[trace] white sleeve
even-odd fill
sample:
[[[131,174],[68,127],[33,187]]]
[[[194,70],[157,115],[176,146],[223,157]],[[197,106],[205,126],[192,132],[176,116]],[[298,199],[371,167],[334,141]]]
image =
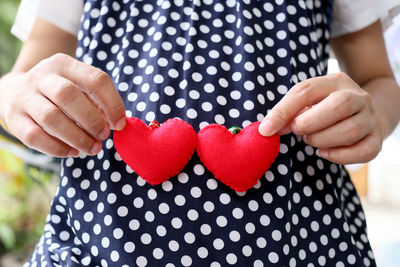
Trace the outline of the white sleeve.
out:
[[[16,19],[11,31],[15,36],[24,41],[28,38],[36,18],[39,17],[53,24],[63,30],[74,35],[77,35],[80,25],[80,20],[83,10],[83,0],[22,0],[17,13]]]
[[[355,32],[364,28],[370,25],[387,14],[389,10],[396,6],[400,5],[400,0],[334,0],[333,12],[331,28],[331,36],[335,37],[350,33]]]

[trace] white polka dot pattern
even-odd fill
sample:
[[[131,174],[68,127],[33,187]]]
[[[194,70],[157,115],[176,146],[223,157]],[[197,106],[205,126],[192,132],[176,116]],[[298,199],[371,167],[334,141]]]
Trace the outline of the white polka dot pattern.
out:
[[[305,145],[299,137],[288,135],[282,137],[278,159],[254,187],[246,192],[235,192],[215,180],[195,155],[180,174],[158,186],[151,186],[124,163],[114,149],[111,137],[105,141],[101,152],[95,157],[82,156],[64,160],[60,183],[45,228],[45,232],[26,266],[290,266],[376,266],[366,233],[365,218],[353,185],[343,167],[317,158],[313,148]],[[110,75],[125,103],[127,116],[136,116],[146,122],[157,120],[162,122],[171,117],[179,117],[190,123],[197,130],[211,123],[224,124],[228,127],[235,125],[244,127],[257,120],[262,120],[267,112],[286,94],[293,84],[311,77],[325,74],[328,53],[329,25],[332,1],[234,0],[196,0],[112,1],[85,0],[77,57],[84,62],[100,67]]]

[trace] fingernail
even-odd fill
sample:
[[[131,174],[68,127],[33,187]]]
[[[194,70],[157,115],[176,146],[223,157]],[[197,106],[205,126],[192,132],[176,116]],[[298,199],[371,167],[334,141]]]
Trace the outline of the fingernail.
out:
[[[109,133],[109,127],[106,125],[103,129],[98,136],[98,137],[100,140],[104,140],[108,137]]]
[[[100,152],[102,146],[101,143],[95,142],[91,148],[90,150],[90,154],[93,155],[94,155]]]
[[[77,157],[79,155],[79,151],[75,149],[70,149],[68,153],[67,152],[67,157]]]
[[[276,133],[276,132],[272,124],[268,118],[266,120],[262,121],[259,127],[259,133],[264,136],[271,136]]]
[[[318,150],[316,150],[316,155],[323,158],[327,158],[329,154],[327,150],[316,149]]]
[[[126,118],[125,116],[119,120],[116,124],[115,126],[115,130],[116,130],[120,131],[123,130],[126,124]]]
[[[302,138],[305,143],[307,143],[307,135],[303,135]]]

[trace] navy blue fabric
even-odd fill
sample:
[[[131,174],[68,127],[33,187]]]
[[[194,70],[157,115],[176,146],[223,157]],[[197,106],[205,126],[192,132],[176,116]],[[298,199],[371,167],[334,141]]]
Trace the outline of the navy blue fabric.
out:
[[[253,188],[243,193],[236,192],[217,181],[200,162],[196,154],[179,175],[158,186],[149,185],[121,160],[113,145],[112,136],[103,143],[103,150],[96,156],[82,156],[64,160],[59,187],[53,201],[43,236],[26,266],[305,266],[376,266],[366,233],[365,219],[359,198],[344,167],[319,158],[315,155],[315,149],[305,144],[300,137],[290,134],[281,138],[280,153],[272,166]],[[178,0],[138,1],[87,0],[85,4],[82,26],[78,36],[77,58],[102,69],[110,75],[125,104],[128,116],[135,116],[146,122],[157,120],[162,122],[172,117],[178,117],[190,123],[196,131],[211,123],[244,127],[254,121],[261,120],[294,84],[309,78],[326,74],[332,1],[310,1],[200,0],[190,1]]]

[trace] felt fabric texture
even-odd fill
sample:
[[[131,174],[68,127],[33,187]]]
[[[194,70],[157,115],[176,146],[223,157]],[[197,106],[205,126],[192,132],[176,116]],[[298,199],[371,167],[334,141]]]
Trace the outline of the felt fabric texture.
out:
[[[176,175],[181,171],[191,158],[194,152],[196,145],[196,133],[190,124],[180,119],[174,118],[168,120],[158,128],[153,128],[148,126],[137,117],[127,118],[127,124],[124,130],[120,131],[115,131],[113,138],[115,148],[125,163],[129,165],[136,173],[152,185],[157,185]]]
[[[278,154],[280,149],[280,138],[277,134],[270,137],[265,137],[259,134],[258,129],[260,122],[254,122],[243,129],[236,135],[230,132],[223,126],[216,124],[212,124],[205,127],[197,134],[197,145],[196,149],[200,159],[210,172],[220,181],[236,191],[241,192],[245,191],[254,186],[257,182],[269,168],[274,161]]]

